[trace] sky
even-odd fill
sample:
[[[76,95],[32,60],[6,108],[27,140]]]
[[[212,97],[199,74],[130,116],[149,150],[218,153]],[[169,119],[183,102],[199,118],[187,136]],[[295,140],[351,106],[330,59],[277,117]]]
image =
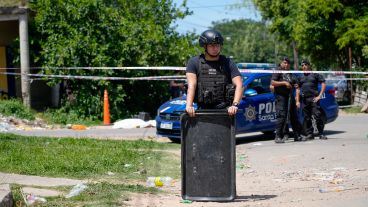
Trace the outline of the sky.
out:
[[[261,20],[261,15],[255,8],[251,0],[249,0],[247,7],[240,9],[231,7],[234,5],[242,3],[242,0],[187,0],[187,6],[191,12],[193,10],[193,14],[184,18],[183,20],[178,20],[173,24],[177,26],[177,31],[183,34],[189,31],[199,34],[210,27],[214,21],[217,21],[225,19],[229,20],[238,19],[251,19],[259,21]],[[173,0],[173,2],[178,8],[184,0]]]

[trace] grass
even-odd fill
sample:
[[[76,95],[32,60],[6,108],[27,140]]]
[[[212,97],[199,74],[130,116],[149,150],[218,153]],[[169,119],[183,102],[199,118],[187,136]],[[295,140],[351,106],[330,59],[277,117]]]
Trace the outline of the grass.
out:
[[[179,178],[180,174],[180,156],[172,153],[172,151],[178,151],[180,145],[168,143],[161,143],[140,140],[136,141],[99,140],[93,139],[58,138],[36,137],[29,137],[10,134],[4,134],[0,133],[0,172],[55,177],[65,177],[82,179],[92,181],[87,184],[88,188],[79,195],[68,199],[63,196],[53,197],[47,197],[47,202],[35,205],[37,206],[122,206],[128,199],[128,192],[135,192],[140,193],[144,192],[155,193],[163,192],[154,188],[146,187],[138,183],[143,183],[148,176],[169,176],[175,178]],[[14,184],[11,186],[16,206],[26,206],[21,190],[22,186]],[[71,190],[72,186],[55,187],[46,188],[60,191],[66,194]],[[114,175],[107,175],[107,172],[112,172]]]
[[[344,108],[342,110],[347,113],[355,113],[353,114],[357,113],[361,113],[361,110],[362,106],[352,106],[354,107]]]
[[[120,179],[144,179],[148,176],[165,176],[178,177],[180,173],[180,157],[166,151],[172,149],[179,149],[179,145],[168,143],[159,143],[151,141],[125,141],[86,139],[64,138],[61,139],[53,138],[25,137],[11,134],[0,134],[0,171],[3,172],[30,175],[87,179],[100,178],[106,176],[109,171],[115,174],[112,176]]]
[[[24,106],[20,100],[14,99],[10,99],[8,100],[0,100],[0,114],[2,114],[6,116],[13,116],[17,118],[23,119],[34,120],[35,118],[35,112],[25,107]]]
[[[115,184],[104,182],[99,183],[93,183],[87,185],[88,187],[78,195],[74,197],[68,198],[63,197],[65,196],[50,197],[46,198],[47,202],[45,203],[39,203],[35,206],[49,207],[56,206],[62,206],[66,207],[79,206],[122,206],[124,201],[129,200],[128,193],[132,192],[141,193],[157,193],[161,192],[158,189],[154,188],[145,187],[141,185]],[[11,188],[16,205],[17,206],[26,206],[21,189],[23,187],[19,185],[12,185]],[[70,191],[71,187],[59,187],[56,189],[54,188],[53,190],[57,190],[66,194]]]

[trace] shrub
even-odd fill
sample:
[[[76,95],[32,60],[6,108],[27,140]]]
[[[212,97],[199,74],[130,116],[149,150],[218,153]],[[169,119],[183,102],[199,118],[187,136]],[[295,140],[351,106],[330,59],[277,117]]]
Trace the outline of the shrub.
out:
[[[8,100],[0,100],[0,114],[2,114],[6,116],[13,116],[17,118],[25,119],[30,120],[34,120],[35,118],[35,113],[23,105],[22,102],[16,99],[10,99]]]

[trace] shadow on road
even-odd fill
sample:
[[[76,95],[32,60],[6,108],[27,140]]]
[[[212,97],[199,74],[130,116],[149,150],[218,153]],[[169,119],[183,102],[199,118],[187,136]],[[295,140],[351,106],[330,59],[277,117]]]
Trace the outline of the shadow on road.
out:
[[[238,202],[255,201],[259,201],[271,199],[276,197],[276,195],[251,195],[247,196],[237,196],[234,201],[234,202]]]
[[[236,144],[244,144],[253,142],[264,141],[274,140],[274,135],[270,134],[261,134],[263,133],[256,134],[252,133],[248,135],[246,134],[242,134],[242,135],[237,137],[236,140]],[[324,133],[326,136],[338,134],[346,133],[346,131],[328,130],[327,129]],[[292,138],[294,134],[290,133],[288,138]]]

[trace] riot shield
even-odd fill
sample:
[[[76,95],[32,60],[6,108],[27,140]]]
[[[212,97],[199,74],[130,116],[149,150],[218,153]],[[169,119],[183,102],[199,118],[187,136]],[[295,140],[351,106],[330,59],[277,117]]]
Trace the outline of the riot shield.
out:
[[[183,199],[201,201],[230,201],[234,199],[236,195],[235,176],[235,116],[229,116],[226,110],[197,110],[195,117],[190,117],[186,114],[181,115],[181,128],[182,138],[181,142],[182,158],[182,195]]]

